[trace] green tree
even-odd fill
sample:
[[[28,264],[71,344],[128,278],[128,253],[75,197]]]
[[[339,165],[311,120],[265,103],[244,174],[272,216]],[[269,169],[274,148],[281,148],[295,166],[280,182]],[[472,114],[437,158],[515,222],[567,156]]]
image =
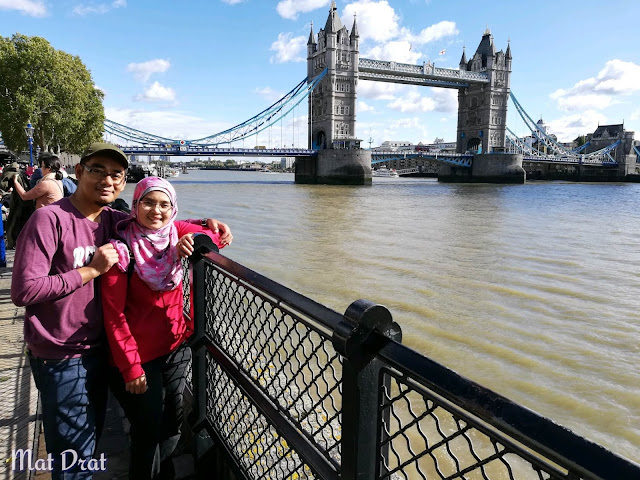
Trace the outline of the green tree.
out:
[[[15,33],[11,38],[0,37],[0,131],[7,148],[16,151],[24,149],[27,144],[27,137],[24,129],[29,121],[34,128],[34,145],[39,145],[42,150],[50,150],[80,153],[87,144],[102,137],[104,118],[103,93],[96,89],[90,73],[79,57],[54,49],[45,38],[29,37]]]
[[[574,143],[575,147],[579,147],[585,144],[586,142],[586,136],[577,136],[573,141],[573,145]]]

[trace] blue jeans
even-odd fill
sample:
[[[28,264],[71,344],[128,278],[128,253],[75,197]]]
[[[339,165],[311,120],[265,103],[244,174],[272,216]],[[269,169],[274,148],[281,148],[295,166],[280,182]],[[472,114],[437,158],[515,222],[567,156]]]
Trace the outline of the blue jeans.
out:
[[[99,464],[96,460],[88,461],[94,456],[97,440],[101,433],[105,418],[107,394],[107,380],[108,365],[105,352],[93,352],[85,356],[59,360],[47,360],[28,355],[36,386],[40,392],[42,407],[42,415],[47,452],[52,455],[53,461],[52,480],[83,480],[90,479]],[[77,454],[77,462],[73,454]]]

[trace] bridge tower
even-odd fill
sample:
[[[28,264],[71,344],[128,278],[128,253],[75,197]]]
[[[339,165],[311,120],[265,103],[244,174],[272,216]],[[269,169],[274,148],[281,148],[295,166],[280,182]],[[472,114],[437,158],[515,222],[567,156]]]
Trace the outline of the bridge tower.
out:
[[[463,153],[469,151],[476,153],[487,153],[504,151],[506,139],[506,124],[507,106],[510,90],[510,80],[512,59],[510,45],[507,46],[506,52],[496,50],[490,30],[486,29],[479,45],[473,57],[467,61],[464,49],[459,66],[460,70],[487,72],[490,84],[474,85],[459,90],[458,122],[457,133],[457,153]]]
[[[312,132],[309,148],[329,149],[334,148],[359,148],[359,140],[355,139],[356,105],[356,91],[358,75],[359,47],[359,38],[355,17],[351,33],[342,23],[334,0],[331,7],[324,29],[320,29],[316,41],[312,25],[307,46],[307,70],[308,82],[312,80],[327,68],[329,71],[309,97],[309,131]]]
[[[319,149],[317,159],[296,159],[296,183],[371,184],[371,153],[360,148],[361,141],[355,137],[356,114],[356,90],[358,79],[359,53],[359,37],[355,16],[351,32],[344,26],[337,11],[336,2],[332,1],[325,27],[319,30],[316,38],[312,25],[307,46],[307,75],[309,83],[327,68],[326,74],[309,96],[309,148]]]

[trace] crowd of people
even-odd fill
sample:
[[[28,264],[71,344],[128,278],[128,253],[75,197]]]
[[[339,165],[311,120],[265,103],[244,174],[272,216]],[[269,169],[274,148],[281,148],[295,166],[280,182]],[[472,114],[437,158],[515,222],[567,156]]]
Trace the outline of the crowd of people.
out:
[[[67,173],[58,156],[48,152],[44,152],[37,157],[38,168],[28,167],[23,171],[16,161],[2,168],[2,176],[0,180],[0,193],[2,200],[2,208],[4,227],[7,237],[7,248],[13,249],[18,235],[26,222],[34,210],[55,202],[66,196],[71,195],[76,189],[76,183]]]
[[[231,243],[233,237],[228,226],[214,219],[177,220],[178,204],[175,190],[168,181],[149,176],[136,185],[129,214],[111,207],[126,185],[127,156],[114,145],[98,142],[88,146],[75,168],[76,190],[66,197],[58,159],[41,160],[41,178],[33,188],[27,189],[26,177],[17,172],[0,187],[8,187],[17,198],[37,204],[16,239],[11,294],[14,304],[26,307],[24,331],[29,361],[36,386],[40,392],[46,448],[52,459],[52,479],[91,479],[93,474],[92,464],[105,417],[108,387],[121,404],[130,423],[130,479],[174,479],[175,473],[171,457],[180,437],[185,373],[192,355],[186,342],[192,331],[192,323],[183,316],[182,269],[181,258],[193,254],[193,234],[208,234],[220,249]],[[71,452],[77,459],[70,467],[64,456]]]

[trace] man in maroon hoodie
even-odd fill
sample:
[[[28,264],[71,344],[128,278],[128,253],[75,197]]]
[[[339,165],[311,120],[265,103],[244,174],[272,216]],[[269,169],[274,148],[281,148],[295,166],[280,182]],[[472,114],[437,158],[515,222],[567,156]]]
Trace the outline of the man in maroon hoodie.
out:
[[[107,361],[101,304],[95,279],[109,270],[119,260],[116,251],[108,241],[113,237],[116,223],[127,215],[108,207],[124,189],[128,161],[126,155],[114,145],[95,142],[86,149],[75,169],[78,186],[75,193],[35,212],[24,227],[17,241],[11,289],[12,301],[19,306],[26,306],[24,333],[34,379],[41,396],[46,446],[52,460],[52,480],[91,479],[93,471],[106,468],[103,460],[92,459],[105,416],[107,389]],[[221,240],[229,244],[232,237],[226,225],[220,223]],[[209,225],[216,230],[218,223],[210,218]]]

